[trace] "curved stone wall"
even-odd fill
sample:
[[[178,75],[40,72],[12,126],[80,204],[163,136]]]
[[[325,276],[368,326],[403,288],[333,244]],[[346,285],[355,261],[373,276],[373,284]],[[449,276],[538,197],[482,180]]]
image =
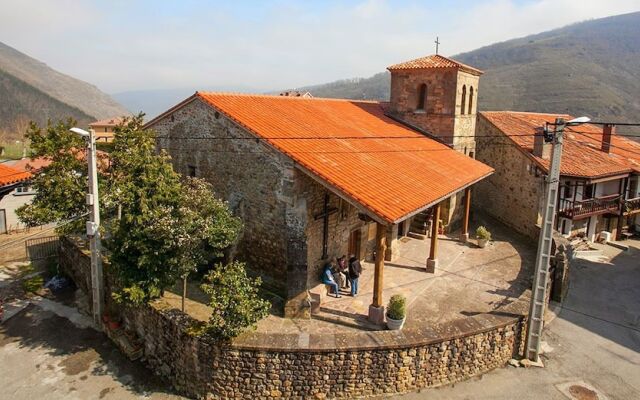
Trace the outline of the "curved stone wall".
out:
[[[269,334],[253,332],[242,335],[230,344],[221,344],[206,336],[196,337],[189,335],[188,329],[195,320],[176,309],[163,309],[158,301],[142,307],[119,309],[128,327],[145,340],[144,360],[153,371],[166,377],[178,391],[192,397],[212,399],[241,398],[271,399],[276,398],[332,398],[365,396],[404,392],[456,382],[501,366],[522,350],[524,333],[524,315],[527,303],[517,302],[492,314],[479,314],[433,328],[427,327],[411,330],[362,332],[347,334]],[[62,244],[60,264],[82,290],[88,293],[89,257],[66,238]]]

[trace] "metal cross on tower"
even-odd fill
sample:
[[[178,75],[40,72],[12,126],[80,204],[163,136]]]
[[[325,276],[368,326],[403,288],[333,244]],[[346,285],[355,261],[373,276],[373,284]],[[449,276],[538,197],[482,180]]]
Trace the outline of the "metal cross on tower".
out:
[[[436,44],[435,53],[437,55],[439,50],[439,46],[440,42],[439,41],[439,37],[436,37],[436,39],[434,43]]]

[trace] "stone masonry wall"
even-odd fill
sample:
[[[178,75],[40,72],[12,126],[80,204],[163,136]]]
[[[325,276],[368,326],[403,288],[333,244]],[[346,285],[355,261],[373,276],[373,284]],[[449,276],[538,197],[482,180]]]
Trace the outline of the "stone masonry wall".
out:
[[[306,265],[306,260],[288,260],[288,256],[295,256],[296,252],[291,250],[291,243],[305,243],[299,236],[303,222],[296,219],[299,214],[293,201],[293,163],[283,155],[261,143],[235,123],[199,100],[195,100],[155,123],[151,128],[158,132],[157,146],[169,153],[175,170],[187,176],[194,173],[212,184],[216,195],[229,203],[230,208],[234,214],[242,219],[245,226],[238,242],[232,250],[237,259],[245,261],[252,272],[261,276],[265,285],[283,296],[287,297],[287,271],[289,265]]]
[[[302,172],[296,172],[296,181],[297,195],[305,199],[307,205],[306,228],[305,232],[308,240],[307,258],[308,262],[308,285],[310,289],[319,284],[322,271],[325,263],[343,255],[349,256],[349,241],[350,233],[355,230],[360,230],[361,237],[359,258],[364,260],[367,244],[367,231],[365,222],[358,217],[358,209],[329,191],[329,208],[335,208],[337,211],[330,215],[328,221],[328,260],[322,260],[323,228],[324,218],[314,218],[323,212],[325,196],[328,190]]]
[[[187,332],[195,320],[176,309],[164,309],[158,301],[145,306],[115,310],[123,316],[127,328],[136,332],[144,341],[144,361],[156,374],[164,376],[181,394],[202,399],[346,398],[398,393],[457,382],[504,365],[513,356],[523,351],[524,318],[507,316],[520,314],[521,310],[508,309],[506,313],[486,314],[465,318],[442,326],[400,331],[359,332],[350,334],[314,333],[308,334],[246,333],[229,344],[218,343],[208,336],[194,337]],[[76,282],[86,294],[90,280],[89,255],[64,238],[60,256],[60,265]]]
[[[477,128],[477,148],[476,159],[494,168],[495,173],[474,186],[475,192],[472,196],[472,201],[475,206],[491,215],[512,228],[532,238],[537,238],[539,233],[538,223],[539,219],[540,201],[543,197],[544,187],[543,175],[537,172],[535,164],[515,146],[515,144],[479,113]]]

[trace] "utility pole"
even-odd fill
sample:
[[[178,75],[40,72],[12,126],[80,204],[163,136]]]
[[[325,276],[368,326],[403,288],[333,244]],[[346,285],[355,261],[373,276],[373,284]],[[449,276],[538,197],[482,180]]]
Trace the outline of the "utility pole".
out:
[[[547,125],[544,130],[544,141],[552,143],[552,154],[549,173],[546,179],[546,196],[543,211],[543,217],[536,258],[535,268],[525,346],[525,357],[534,363],[538,364],[542,331],[544,323],[544,314],[546,306],[547,286],[552,245],[552,240],[556,210],[556,205],[560,176],[560,171],[563,142],[563,132],[565,127],[579,125],[589,121],[585,116],[566,122],[561,118],[556,118],[553,132],[549,132]]]
[[[97,163],[95,133],[93,129],[88,132],[78,128],[71,128],[71,131],[87,138],[88,182],[88,193],[86,197],[86,203],[89,208],[89,220],[86,224],[86,234],[90,241],[91,263],[92,301],[93,318],[97,328],[102,326],[102,316],[104,289],[102,262],[100,251],[101,245],[99,228],[100,224],[99,203],[97,171]]]

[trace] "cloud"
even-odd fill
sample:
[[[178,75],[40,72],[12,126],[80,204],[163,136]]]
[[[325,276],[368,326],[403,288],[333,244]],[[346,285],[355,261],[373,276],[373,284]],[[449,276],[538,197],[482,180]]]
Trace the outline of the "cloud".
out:
[[[46,1],[24,0],[17,2],[0,0],[0,38],[7,43],[63,72],[95,84],[109,92],[156,88],[231,86],[241,85],[262,90],[292,87],[376,73],[393,63],[432,53],[436,35],[440,37],[442,54],[451,55],[493,43],[547,30],[582,20],[640,10],[640,0],[599,1],[589,0],[498,0],[441,2],[376,0],[356,1],[297,2],[290,0],[227,3],[127,1],[95,2],[66,0]]]

